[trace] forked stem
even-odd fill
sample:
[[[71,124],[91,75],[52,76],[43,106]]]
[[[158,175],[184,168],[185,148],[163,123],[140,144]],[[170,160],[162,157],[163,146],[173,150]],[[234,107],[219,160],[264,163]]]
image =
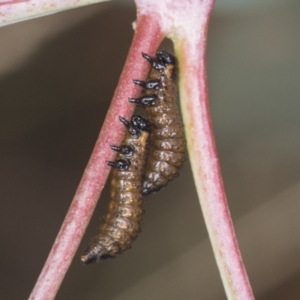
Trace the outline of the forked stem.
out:
[[[125,131],[118,119],[119,115],[129,120],[133,112],[135,106],[128,101],[128,97],[137,97],[139,88],[132,83],[132,78],[145,78],[150,67],[141,56],[141,52],[154,55],[163,37],[167,36],[173,40],[178,57],[180,70],[180,96],[189,154],[195,181],[202,209],[217,262],[228,299],[250,300],[254,299],[249,281],[240,254],[228,208],[219,166],[209,113],[205,61],[205,53],[208,23],[214,0],[136,0],[138,15],[136,31],[129,54],[105,121],[87,167],[66,217],[35,287],[29,299],[54,299],[56,294],[81,240],[107,178],[109,171],[106,161],[113,161],[115,154],[110,149],[110,145],[120,145]]]
[[[178,57],[180,64],[180,95],[183,118],[185,126],[189,157],[196,187],[200,203],[217,263],[224,287],[228,299],[249,300],[254,298],[248,278],[241,256],[236,238],[224,189],[213,133],[209,109],[206,74],[205,61],[206,35],[199,40],[199,44],[190,43],[187,39],[174,44],[178,53]]]

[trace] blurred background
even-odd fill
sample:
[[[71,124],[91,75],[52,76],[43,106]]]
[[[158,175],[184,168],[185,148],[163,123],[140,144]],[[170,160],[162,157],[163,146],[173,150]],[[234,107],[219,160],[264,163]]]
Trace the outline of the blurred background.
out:
[[[112,1],[0,28],[0,92],[1,96],[0,113],[0,180],[1,192],[0,229],[0,294],[2,299],[27,299],[41,270],[72,199],[99,132],[125,60],[133,34],[131,23],[135,20],[135,7],[133,1]],[[256,299],[300,299],[300,217],[300,117],[300,55],[300,1],[229,1],[217,1],[209,28],[207,59],[211,113],[227,196],[241,250]],[[160,193],[147,197],[142,232],[134,243],[132,249],[114,259],[96,265],[84,266],[79,261],[80,252],[99,226],[109,195],[106,188],[77,254],[56,299],[146,299],[190,299],[217,300],[226,298],[218,272],[197,198],[189,164],[186,163],[180,177]],[[162,47],[171,48],[169,42]]]

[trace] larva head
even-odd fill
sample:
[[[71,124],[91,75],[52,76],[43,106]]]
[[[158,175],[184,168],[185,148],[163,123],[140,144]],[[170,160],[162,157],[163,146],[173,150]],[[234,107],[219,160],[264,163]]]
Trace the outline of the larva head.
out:
[[[177,60],[174,55],[162,50],[158,50],[156,54],[156,57],[153,58],[148,55],[149,54],[143,53],[142,54],[142,55],[152,66],[154,68],[158,70],[159,70],[166,67],[168,65],[177,65]]]
[[[163,72],[167,73],[169,77],[175,80],[176,80],[177,76],[177,60],[175,56],[165,51],[161,50],[159,50],[153,58],[148,55],[142,52],[142,56],[151,64],[152,68],[158,71],[159,72]]]
[[[142,53],[142,55],[151,65],[151,67],[158,71],[163,72],[165,68],[165,64],[163,62],[159,61],[158,61],[156,57],[154,58],[150,57],[148,54],[144,53]]]
[[[157,61],[165,65],[177,65],[177,61],[175,57],[171,54],[165,51],[161,50],[159,50],[156,54]]]
[[[177,64],[177,60],[175,56],[165,51],[161,50],[159,50],[156,55],[156,58],[159,63],[163,65],[164,65],[164,71],[167,75],[169,77],[176,81],[177,77],[178,69]]]
[[[149,132],[151,127],[150,122],[146,119],[140,116],[136,115],[134,115],[129,123],[125,118],[119,117],[120,121],[124,124],[128,131],[130,135],[134,136],[135,137],[139,137],[142,131],[146,131]]]
[[[133,127],[140,131],[144,131],[149,132],[151,128],[151,123],[146,119],[138,115],[134,115],[131,120],[131,123]]]

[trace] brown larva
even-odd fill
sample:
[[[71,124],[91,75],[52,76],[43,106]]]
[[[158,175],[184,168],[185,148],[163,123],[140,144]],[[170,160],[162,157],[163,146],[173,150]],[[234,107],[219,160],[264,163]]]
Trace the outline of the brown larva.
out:
[[[127,133],[121,146],[110,146],[113,150],[119,152],[115,162],[107,162],[108,165],[113,167],[110,192],[110,200],[107,213],[102,224],[99,229],[97,234],[91,241],[83,252],[81,257],[81,261],[86,264],[99,261],[116,255],[131,247],[131,243],[137,236],[139,232],[143,214],[142,203],[142,176],[145,160],[146,145],[149,137],[150,123],[145,119],[139,116],[133,116],[130,122],[120,117],[120,121],[127,127]]]
[[[149,154],[146,164],[143,180],[143,195],[147,195],[159,190],[179,175],[179,170],[186,159],[185,151],[186,145],[182,121],[177,104],[177,76],[178,70],[176,57],[164,51],[158,51],[155,57],[151,57],[143,52],[142,56],[151,64],[151,69],[146,81],[134,80],[134,83],[144,88],[140,98],[129,98],[129,101],[138,105],[145,107],[148,119],[152,126],[150,139]]]

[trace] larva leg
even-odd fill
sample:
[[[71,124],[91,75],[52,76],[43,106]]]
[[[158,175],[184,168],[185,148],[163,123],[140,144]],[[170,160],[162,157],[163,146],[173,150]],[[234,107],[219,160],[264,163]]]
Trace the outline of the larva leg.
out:
[[[111,148],[113,150],[119,153],[123,154],[127,156],[131,156],[135,153],[134,152],[135,149],[133,145],[125,145],[118,147],[120,146],[116,146],[112,145]]]
[[[149,94],[151,95],[146,95],[142,96],[139,98],[129,98],[129,101],[132,103],[134,103],[140,106],[154,106],[157,98],[157,95],[153,94]]]
[[[135,84],[140,86],[144,88],[145,89],[150,89],[150,90],[154,89],[158,89],[160,85],[160,81],[158,80],[140,81],[142,80],[133,80],[133,81]]]
[[[128,159],[121,159],[117,160],[115,162],[107,161],[107,165],[108,165],[121,171],[125,171],[128,170],[131,164],[130,160]]]

